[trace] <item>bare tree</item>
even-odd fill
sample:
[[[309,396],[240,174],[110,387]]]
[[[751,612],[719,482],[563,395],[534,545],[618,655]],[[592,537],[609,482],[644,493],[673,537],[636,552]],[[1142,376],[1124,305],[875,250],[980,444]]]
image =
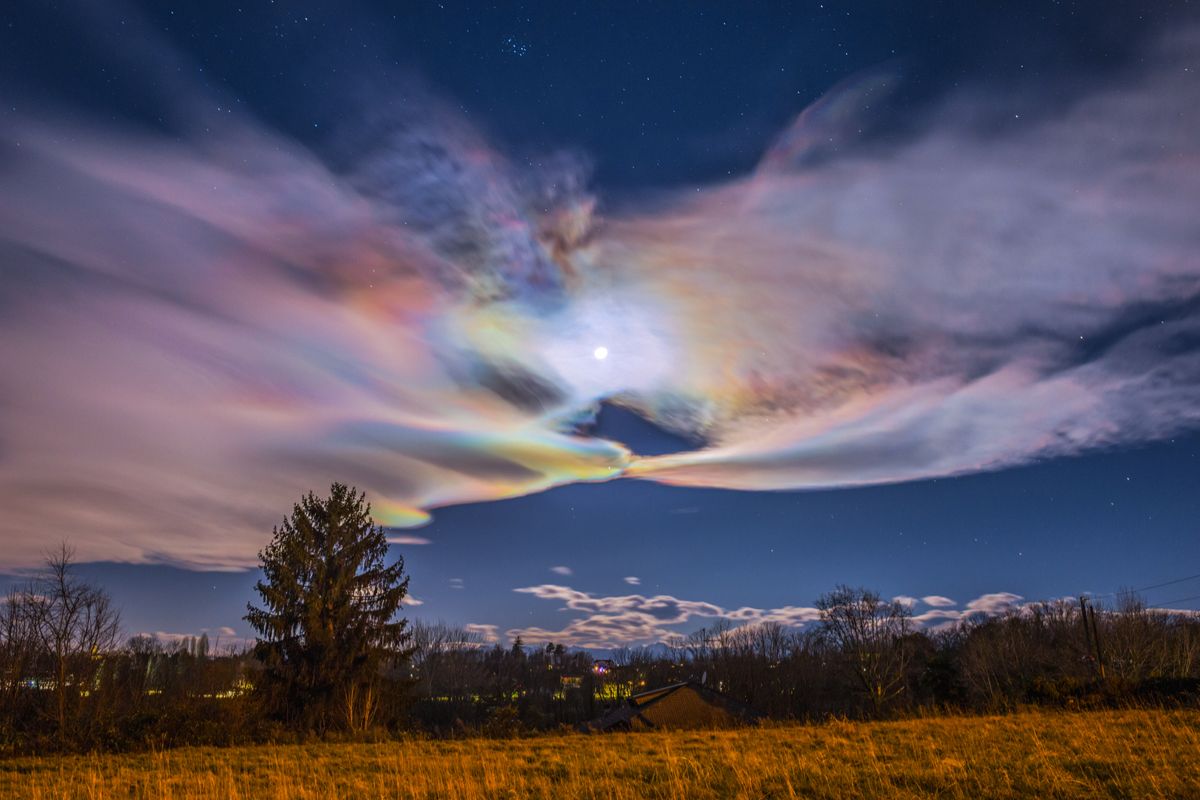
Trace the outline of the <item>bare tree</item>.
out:
[[[1151,678],[1162,677],[1171,674],[1171,638],[1169,629],[1172,623],[1170,615],[1148,608],[1142,598],[1131,591],[1118,592],[1116,613],[1101,614],[1103,625],[1101,634],[1113,674],[1127,681],[1135,682]]]
[[[479,678],[478,655],[485,647],[484,637],[480,633],[449,625],[442,621],[432,622],[416,621],[412,627],[413,666],[418,679],[418,692],[426,697],[441,695],[458,699],[462,687],[468,686]]]
[[[884,602],[876,592],[839,585],[834,591],[821,596],[817,601],[822,633],[848,662],[859,688],[867,695],[876,714],[880,713],[890,701],[903,693],[911,652],[905,641],[911,630],[911,613],[907,606],[897,601]]]
[[[116,647],[120,630],[119,613],[105,591],[82,580],[74,574],[74,550],[64,541],[59,549],[47,554],[43,570],[32,578],[24,591],[15,593],[8,606],[18,605],[15,613],[24,616],[26,627],[49,662],[54,696],[54,717],[60,742],[66,741],[71,716],[81,695],[87,692],[96,674],[102,656]]]

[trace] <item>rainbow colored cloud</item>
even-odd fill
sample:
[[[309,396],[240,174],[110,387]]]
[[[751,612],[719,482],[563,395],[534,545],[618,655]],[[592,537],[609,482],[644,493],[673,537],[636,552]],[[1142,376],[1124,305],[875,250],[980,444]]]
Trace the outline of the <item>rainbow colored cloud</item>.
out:
[[[418,526],[439,506],[516,496],[572,482],[628,478],[755,490],[820,488],[952,475],[1173,434],[1200,423],[1200,87],[1178,67],[1199,41],[1183,31],[1148,56],[1137,74],[1098,90],[1057,114],[981,136],[969,127],[980,99],[967,94],[946,102],[920,135],[887,145],[858,146],[852,129],[856,105],[878,82],[855,82],[799,120],[752,174],[604,212],[575,158],[549,159],[537,170],[509,163],[465,123],[430,100],[417,115],[374,124],[350,158],[319,155],[248,120],[225,120],[209,134],[178,138],[45,118],[5,123],[0,171],[0,360],[0,488],[3,567],[27,566],[41,557],[34,528],[69,532],[83,558],[236,569],[251,565],[266,532],[298,493],[340,479],[369,491],[382,522]],[[705,445],[685,453],[640,457],[623,444],[578,432],[602,402],[617,403]]]

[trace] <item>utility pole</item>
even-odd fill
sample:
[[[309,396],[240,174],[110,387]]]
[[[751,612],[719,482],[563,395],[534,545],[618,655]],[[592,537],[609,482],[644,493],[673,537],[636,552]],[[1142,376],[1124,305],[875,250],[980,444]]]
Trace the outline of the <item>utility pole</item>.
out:
[[[1095,647],[1097,663],[1101,680],[1106,677],[1104,661],[1102,653],[1101,644],[1096,619],[1096,615],[1094,606],[1089,606],[1088,610],[1093,639]]]
[[[1079,599],[1081,618],[1085,635],[1085,639],[1089,658],[1093,658],[1093,648],[1091,636],[1091,631],[1088,622],[1088,615],[1086,597],[1081,595]]]
[[[1081,615],[1089,656],[1094,658],[1098,674],[1101,679],[1105,678],[1105,671],[1100,644],[1098,630],[1095,619],[1094,607],[1089,606],[1086,596],[1080,596],[1079,599]]]

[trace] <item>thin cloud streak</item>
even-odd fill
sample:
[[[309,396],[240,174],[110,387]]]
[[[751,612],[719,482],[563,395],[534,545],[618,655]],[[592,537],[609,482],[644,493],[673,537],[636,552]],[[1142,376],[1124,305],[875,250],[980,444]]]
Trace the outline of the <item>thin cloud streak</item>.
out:
[[[387,535],[387,541],[389,545],[399,545],[422,546],[432,544],[432,540],[425,537],[405,534],[400,534],[396,535]]]

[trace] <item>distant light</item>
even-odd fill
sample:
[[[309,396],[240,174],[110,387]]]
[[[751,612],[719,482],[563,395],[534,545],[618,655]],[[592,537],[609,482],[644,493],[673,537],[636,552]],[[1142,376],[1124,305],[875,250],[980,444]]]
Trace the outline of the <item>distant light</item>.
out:
[[[593,354],[595,359],[600,360],[605,360],[607,357],[609,352],[607,347],[603,346],[599,346],[595,348]]]

